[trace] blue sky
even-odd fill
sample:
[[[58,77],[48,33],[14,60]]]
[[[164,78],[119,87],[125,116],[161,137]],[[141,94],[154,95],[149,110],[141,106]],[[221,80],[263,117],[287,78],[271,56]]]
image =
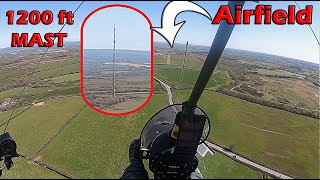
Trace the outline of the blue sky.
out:
[[[237,25],[226,47],[255,51],[285,56],[309,61],[319,63],[319,46],[307,25],[255,25]],[[112,35],[113,25],[117,23],[117,47],[121,49],[139,49],[147,50],[150,40],[147,22],[138,14],[129,10],[120,8],[110,8],[93,15],[97,18],[90,18],[85,28],[86,33],[85,38],[86,43],[86,48],[110,48],[112,44]],[[27,10],[51,10],[56,15],[61,8],[72,12],[78,5],[80,1],[71,2],[48,2],[0,2],[0,47],[6,47],[10,46],[11,40],[11,33],[16,32],[20,33],[25,32],[31,33],[38,32],[42,34],[49,32],[57,32],[62,27],[57,24],[57,19],[50,25],[22,25],[18,26],[14,25],[7,25],[5,12],[8,10],[18,10],[22,9]],[[76,41],[80,39],[80,26],[85,17],[92,11],[100,6],[117,3],[131,5],[143,11],[150,19],[154,26],[160,26],[162,11],[167,2],[144,2],[106,1],[104,2],[96,1],[94,2],[85,2],[74,17],[75,24],[71,26],[66,26],[63,31],[68,33],[68,37],[65,41]],[[176,42],[184,43],[188,40],[190,44],[209,45],[210,46],[219,25],[212,25],[210,20],[198,14],[189,12],[179,14],[176,20],[177,23],[183,20],[187,21],[180,31],[176,38]],[[314,5],[312,26],[319,39],[320,29],[320,13],[319,2],[303,2],[299,1],[300,7],[304,9],[305,5]],[[220,5],[228,4],[226,1],[216,2],[205,2],[197,1],[196,3],[200,5],[204,8],[214,17]],[[268,1],[259,3],[272,5],[272,9],[287,9],[288,5],[294,5],[294,2],[277,2]],[[245,4],[244,9],[251,9],[255,7],[256,3],[250,1]],[[154,38],[155,41],[165,41],[162,37],[155,33]],[[104,13],[111,15],[103,18]],[[139,42],[137,45],[137,38]]]
[[[137,12],[130,9],[118,7],[114,7],[101,10],[91,16],[85,24],[84,29],[84,48],[86,49],[90,48],[91,49],[113,49],[114,24],[116,27],[116,48],[119,49],[144,50],[150,50],[151,39],[150,30],[150,26],[146,19]],[[128,24],[131,26],[128,29]]]

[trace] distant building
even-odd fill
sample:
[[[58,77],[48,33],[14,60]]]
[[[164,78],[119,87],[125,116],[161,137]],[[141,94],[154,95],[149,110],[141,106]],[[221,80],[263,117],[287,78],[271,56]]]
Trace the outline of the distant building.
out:
[[[40,102],[36,103],[32,103],[32,105],[37,107],[38,106],[43,106],[47,103],[43,102]]]

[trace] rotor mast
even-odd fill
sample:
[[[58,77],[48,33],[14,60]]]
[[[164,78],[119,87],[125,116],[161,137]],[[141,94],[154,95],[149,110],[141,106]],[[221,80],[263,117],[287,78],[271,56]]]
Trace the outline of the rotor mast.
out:
[[[211,47],[204,64],[189,99],[186,103],[187,109],[192,108],[193,110],[196,108],[198,101],[204,90],[221,56],[230,37],[235,26],[234,24],[229,24],[228,25],[226,21],[221,21],[218,30],[212,43]],[[233,17],[235,17],[235,6],[238,5],[244,6],[245,1],[230,1],[229,0],[228,5],[231,11]]]

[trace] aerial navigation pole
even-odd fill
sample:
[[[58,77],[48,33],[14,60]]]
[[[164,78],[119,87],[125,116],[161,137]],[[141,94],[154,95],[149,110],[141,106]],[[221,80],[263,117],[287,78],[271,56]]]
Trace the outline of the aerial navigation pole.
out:
[[[193,109],[196,107],[197,103],[207,84],[221,56],[230,37],[235,26],[234,24],[227,24],[227,22],[226,21],[222,21],[219,26],[218,30],[212,43],[211,47],[204,64],[189,99],[186,103],[189,108]],[[245,1],[229,1],[228,4],[231,10],[232,16],[235,17],[235,6],[238,5],[244,6]]]
[[[116,41],[115,37],[116,39],[116,28],[114,24],[114,33],[113,48],[113,87],[112,89],[113,93],[112,94],[114,99],[116,94],[115,83],[115,50],[116,46],[115,45]]]
[[[187,56],[188,48],[188,42],[187,40],[186,44],[184,56],[184,60],[183,58],[181,73],[180,80],[178,87],[178,104],[180,101],[180,93],[181,85],[183,81],[184,73],[185,65]]]

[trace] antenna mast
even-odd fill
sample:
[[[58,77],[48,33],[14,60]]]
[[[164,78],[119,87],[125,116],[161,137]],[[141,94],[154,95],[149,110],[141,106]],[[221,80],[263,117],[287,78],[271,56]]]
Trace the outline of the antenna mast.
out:
[[[184,56],[184,61],[183,59],[182,66],[180,80],[178,87],[178,102],[176,103],[179,103],[180,99],[180,95],[181,83],[183,82],[184,74],[185,65],[187,56],[188,48],[188,42],[187,40],[186,44]]]
[[[115,45],[116,41],[115,37],[116,39],[116,28],[114,24],[114,33],[113,48],[113,95],[112,93],[114,99],[116,94],[115,79],[115,50],[116,46]]]

